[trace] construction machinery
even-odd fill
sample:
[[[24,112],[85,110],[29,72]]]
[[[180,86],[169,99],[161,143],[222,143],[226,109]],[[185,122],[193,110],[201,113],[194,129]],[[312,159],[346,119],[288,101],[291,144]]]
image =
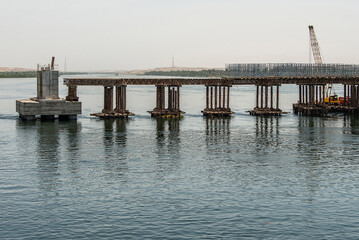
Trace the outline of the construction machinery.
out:
[[[323,62],[320,49],[319,46],[319,44],[314,31],[314,27],[311,25],[309,25],[310,43],[310,45],[312,52],[315,64],[319,65],[323,64]],[[336,96],[335,92],[332,94],[333,85],[331,84],[327,84],[325,92],[326,92],[325,103],[334,104],[339,104],[340,102],[337,95]]]

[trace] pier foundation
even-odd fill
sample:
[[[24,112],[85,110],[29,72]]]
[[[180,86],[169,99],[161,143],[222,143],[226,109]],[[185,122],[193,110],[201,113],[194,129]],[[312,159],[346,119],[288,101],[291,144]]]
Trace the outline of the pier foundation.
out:
[[[19,118],[26,120],[35,120],[37,115],[43,120],[51,120],[57,117],[60,119],[76,119],[78,114],[81,114],[81,102],[78,101],[78,97],[76,95],[76,87],[72,86],[69,89],[69,96],[65,99],[59,98],[59,89],[58,84],[59,72],[54,70],[54,57],[52,60],[52,64],[37,70],[37,96],[29,99],[16,100],[16,110],[19,114]]]
[[[213,117],[230,117],[233,113],[230,108],[229,106],[230,100],[230,87],[232,87],[228,85],[224,86],[213,85],[215,86],[207,85],[206,86],[206,107],[202,112],[204,116]]]
[[[259,84],[257,85],[256,86],[256,105],[254,109],[250,111],[247,111],[252,115],[260,115],[277,116],[281,115],[284,113],[279,107],[279,86],[281,85],[265,85]]]
[[[127,86],[125,85],[121,85],[119,86],[115,86],[115,102],[116,104],[115,109],[113,105],[114,101],[113,98],[114,86],[104,86],[104,107],[101,113],[92,113],[91,116],[96,116],[102,118],[128,118],[126,117],[131,116],[135,115],[135,114],[126,109],[126,92]]]
[[[173,86],[157,85],[156,88],[156,106],[152,111],[148,111],[151,115],[152,117],[159,118],[178,118],[182,117],[185,112],[181,111],[180,108],[180,87],[179,85]],[[167,109],[166,106],[166,86],[167,88]]]
[[[323,116],[329,113],[359,114],[359,96],[358,85],[346,84],[346,82],[343,86],[344,97],[339,97],[333,101],[330,97],[326,95],[326,84],[317,85],[313,84],[307,85],[298,85],[299,93],[299,99],[297,103],[293,104],[293,110],[295,114],[310,116]]]

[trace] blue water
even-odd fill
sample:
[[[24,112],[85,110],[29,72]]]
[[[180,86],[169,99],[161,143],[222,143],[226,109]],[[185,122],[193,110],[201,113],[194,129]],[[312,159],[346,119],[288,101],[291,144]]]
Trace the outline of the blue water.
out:
[[[102,111],[102,87],[80,87],[77,92],[83,104],[83,113],[77,121],[61,122],[24,122],[18,119],[15,110],[15,99],[31,97],[36,95],[35,79],[0,79],[0,238],[9,239],[178,239],[359,239],[359,118],[337,115],[320,118],[295,116],[291,113],[281,117],[264,118],[250,116],[245,112],[254,106],[255,88],[250,86],[234,87],[231,92],[231,108],[237,113],[230,119],[204,119],[200,113],[205,103],[205,88],[198,86],[186,86],[181,89],[181,109],[188,113],[180,120],[161,120],[151,119],[146,111],[155,107],[155,87],[128,86],[128,109],[138,115],[127,120],[100,120],[90,117],[90,113]],[[291,104],[298,99],[297,87],[288,85],[281,87],[281,108],[285,111],[291,111]],[[66,96],[66,88],[61,86],[61,97]]]

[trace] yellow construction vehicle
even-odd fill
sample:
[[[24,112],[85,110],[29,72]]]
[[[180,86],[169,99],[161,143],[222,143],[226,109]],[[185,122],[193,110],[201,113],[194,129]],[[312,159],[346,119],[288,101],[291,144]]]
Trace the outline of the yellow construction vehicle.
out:
[[[325,98],[325,103],[336,105],[339,105],[341,103],[340,100],[336,94],[332,95],[328,97]]]

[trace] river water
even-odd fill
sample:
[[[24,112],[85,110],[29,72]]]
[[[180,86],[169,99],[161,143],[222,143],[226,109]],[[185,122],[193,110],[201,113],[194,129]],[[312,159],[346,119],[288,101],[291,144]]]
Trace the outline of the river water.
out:
[[[231,108],[236,114],[230,119],[204,119],[200,112],[205,106],[205,88],[200,86],[184,86],[181,90],[181,109],[187,113],[182,120],[153,120],[146,111],[153,109],[155,105],[155,88],[151,86],[128,86],[128,109],[137,115],[127,120],[99,120],[88,115],[102,110],[103,89],[99,87],[78,87],[78,94],[83,104],[83,114],[75,121],[26,122],[19,120],[15,111],[15,100],[36,96],[36,79],[0,79],[0,238],[13,239],[144,239],[359,239],[359,148],[359,118],[337,115],[322,118],[297,116],[291,113],[284,116],[266,118],[250,116],[245,112],[254,106],[255,90],[253,86],[233,87],[231,93]],[[297,101],[298,95],[296,85],[281,86],[280,107],[285,111],[291,111],[291,104]],[[61,85],[61,97],[66,96],[66,88]]]

